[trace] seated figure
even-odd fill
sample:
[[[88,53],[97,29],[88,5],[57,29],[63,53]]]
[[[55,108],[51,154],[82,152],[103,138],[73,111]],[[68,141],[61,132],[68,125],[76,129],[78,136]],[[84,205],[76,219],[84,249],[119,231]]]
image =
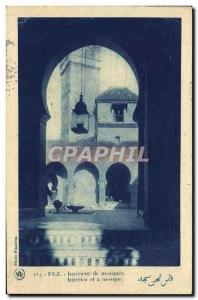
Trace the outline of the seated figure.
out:
[[[56,213],[61,213],[63,206],[63,204],[60,200],[56,199],[53,203],[55,210],[56,208]]]

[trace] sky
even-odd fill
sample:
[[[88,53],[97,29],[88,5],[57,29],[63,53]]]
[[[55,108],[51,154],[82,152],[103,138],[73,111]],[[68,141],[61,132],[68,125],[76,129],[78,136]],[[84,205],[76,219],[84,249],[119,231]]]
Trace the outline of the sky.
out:
[[[101,46],[101,64],[99,80],[99,94],[111,87],[126,87],[130,89],[134,93],[138,95],[139,93],[137,80],[133,71],[130,66],[125,59],[115,52],[111,50]],[[47,140],[60,139],[61,124],[60,120],[61,114],[61,83],[60,68],[58,64],[54,70],[50,78],[47,88],[47,101],[48,107],[51,117],[47,124],[47,130],[46,134]],[[75,51],[81,53],[82,48]]]

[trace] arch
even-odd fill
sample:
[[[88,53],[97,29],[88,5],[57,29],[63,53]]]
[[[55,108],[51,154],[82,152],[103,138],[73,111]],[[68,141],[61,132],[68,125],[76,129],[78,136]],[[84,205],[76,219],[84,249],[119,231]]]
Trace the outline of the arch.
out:
[[[46,175],[52,173],[53,173],[61,177],[66,178],[67,178],[68,174],[67,176],[67,171],[63,164],[62,164],[58,162],[53,162],[49,163],[46,167],[45,172]]]
[[[106,190],[106,197],[107,201],[113,201],[121,203],[126,203],[130,204],[130,187],[131,173],[129,169],[125,164],[119,163],[114,163],[107,169],[106,174],[106,179],[107,183]]]
[[[125,49],[124,49],[119,45],[111,40],[98,36],[90,36],[90,37],[76,40],[72,43],[71,43],[67,49],[63,49],[52,58],[47,67],[45,73],[43,77],[42,88],[42,97],[43,103],[45,110],[46,115],[50,118],[50,114],[48,109],[46,92],[47,90],[48,83],[53,72],[53,71],[58,64],[61,60],[72,52],[76,50],[87,46],[96,45],[103,47],[105,47],[117,53],[118,54],[128,63],[135,75],[138,85],[139,86],[140,77],[139,74],[137,67]]]
[[[123,163],[117,162],[112,164],[108,167],[108,168],[106,172],[106,178],[107,180],[108,172],[115,168],[117,168],[119,170],[124,170],[129,177],[129,180],[131,180],[131,173],[129,167]]]
[[[83,169],[90,171],[96,178],[98,181],[99,176],[99,172],[96,166],[96,165],[93,164],[93,163],[87,161],[80,163],[76,168],[74,173],[75,173]]]
[[[81,205],[88,207],[94,207],[98,205],[98,183],[99,173],[97,167],[93,164],[89,162],[84,162],[82,163],[76,167],[74,174],[74,204]]]
[[[87,46],[96,45],[103,47],[105,47],[117,53],[118,54],[127,62],[135,76],[137,83],[139,89],[139,73],[136,67],[125,49],[124,49],[117,44],[109,40],[103,38],[97,37],[92,37],[85,40],[75,41],[75,42],[71,44],[66,48],[68,49],[64,49],[58,53],[53,58],[49,63],[47,67],[43,78],[42,87],[42,98],[45,109],[47,116],[46,120],[50,119],[50,114],[48,108],[46,95],[48,83],[52,73],[54,69],[61,60],[66,56],[72,52],[79,49]],[[97,181],[96,188],[96,198],[95,200],[98,204],[99,200],[98,191],[99,190],[98,185],[98,179],[99,177],[97,167],[94,171],[94,165],[90,166],[86,165],[86,171],[90,173],[94,176],[96,183]],[[46,123],[45,121],[44,128],[45,133],[44,131],[45,141],[46,139]],[[80,168],[81,168],[85,167],[85,165],[82,165],[77,167],[76,171],[80,171],[79,167]],[[138,102],[137,100],[137,104],[135,109],[137,108]]]

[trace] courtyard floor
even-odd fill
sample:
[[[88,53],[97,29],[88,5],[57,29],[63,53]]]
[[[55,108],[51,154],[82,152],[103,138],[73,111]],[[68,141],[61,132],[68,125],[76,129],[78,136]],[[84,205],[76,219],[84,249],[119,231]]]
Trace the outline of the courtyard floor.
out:
[[[128,249],[135,249],[139,258],[138,265],[145,266],[164,266],[179,265],[179,236],[177,232],[171,232],[158,230],[154,231],[149,230],[145,225],[142,217],[137,217],[137,213],[135,209],[94,210],[87,210],[77,213],[72,213],[68,210],[60,214],[55,213],[52,208],[44,217],[31,218],[27,218],[20,220],[20,227],[22,234],[26,236],[25,240],[30,240],[33,235],[34,244],[21,244],[22,249],[20,253],[24,254],[26,249],[33,251],[32,257],[37,257],[43,248],[46,252],[46,248],[39,244],[40,236],[42,242],[47,238],[50,242],[50,251],[62,251],[64,255],[68,254],[69,256],[73,255],[74,257],[81,256],[92,259],[96,256],[104,256],[105,261],[112,257],[122,257],[127,253]],[[89,242],[89,236],[102,236],[98,246]],[[67,239],[71,235],[71,241],[63,245],[57,244],[57,237],[59,241],[61,234]],[[72,238],[85,239],[84,244],[72,244]],[[34,240],[37,236],[39,241]],[[28,263],[23,261],[22,265]],[[38,252],[33,252],[37,250],[38,246]]]
[[[142,217],[138,217],[136,209],[125,209],[103,210],[90,210],[80,212],[75,214],[69,211],[65,211],[59,214],[55,213],[55,210],[52,209],[43,217],[34,218],[21,220],[20,225],[22,227],[41,227],[45,225],[51,226],[73,228],[77,226],[86,229],[94,229],[119,230],[145,230],[146,228]]]

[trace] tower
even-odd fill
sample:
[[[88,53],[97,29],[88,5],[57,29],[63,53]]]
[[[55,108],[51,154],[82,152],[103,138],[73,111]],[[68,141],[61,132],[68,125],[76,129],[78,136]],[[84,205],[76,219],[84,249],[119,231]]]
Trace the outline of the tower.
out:
[[[137,124],[133,119],[133,115],[135,108],[137,104],[138,97],[131,91],[127,87],[122,88],[118,88],[110,88],[104,92],[96,98],[97,127],[97,141],[106,143],[111,142],[118,145],[120,144],[131,143],[136,145],[138,141],[138,128]]]
[[[61,82],[61,141],[63,142],[70,143],[89,139],[94,138],[95,134],[95,118],[94,114],[95,106],[95,100],[98,95],[99,91],[99,84],[100,62],[101,62],[100,55],[100,46],[88,46],[74,51],[62,60],[60,64]],[[89,116],[86,126],[87,130],[83,130],[79,133],[72,129],[72,112],[76,112],[76,107],[83,104],[86,108]]]

